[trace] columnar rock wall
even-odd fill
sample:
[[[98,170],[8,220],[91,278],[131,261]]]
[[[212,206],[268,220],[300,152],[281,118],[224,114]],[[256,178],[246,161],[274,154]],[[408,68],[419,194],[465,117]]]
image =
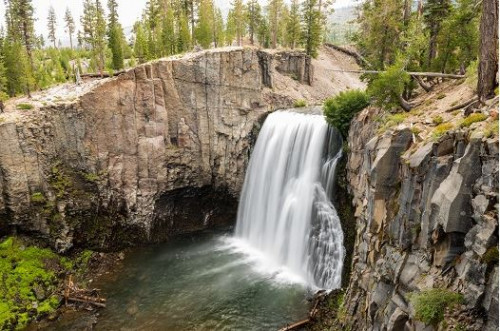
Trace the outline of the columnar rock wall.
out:
[[[434,326],[426,326],[415,318],[415,310],[409,298],[412,293],[431,288],[444,288],[464,295],[465,303],[461,308],[447,313],[446,320],[449,327],[462,325],[472,330],[478,329],[498,330],[498,137],[486,138],[479,128],[451,130],[440,138],[421,141],[409,123],[404,123],[392,129],[378,131],[379,125],[376,120],[380,115],[379,109],[367,108],[352,122],[349,139],[348,177],[354,199],[357,232],[352,273],[344,303],[345,313],[344,325],[361,330],[432,330]]]
[[[3,230],[14,227],[21,231],[29,231],[46,238],[61,251],[68,249],[75,241],[79,244],[106,247],[111,243],[132,244],[138,240],[150,240],[155,218],[161,223],[170,222],[169,213],[158,201],[169,201],[168,194],[175,191],[175,196],[184,196],[175,190],[190,188],[191,211],[199,211],[198,219],[190,221],[189,229],[207,225],[214,216],[206,201],[208,194],[205,188],[210,187],[215,200],[235,207],[249,157],[251,144],[255,137],[254,129],[268,112],[279,106],[290,106],[293,100],[277,105],[266,94],[273,92],[272,78],[278,74],[275,68],[280,67],[280,74],[296,75],[305,84],[312,82],[310,59],[302,53],[285,56],[249,48],[209,51],[188,55],[178,59],[165,59],[139,66],[113,79],[104,80],[74,99],[39,105],[30,111],[9,110],[0,119],[0,222]]]

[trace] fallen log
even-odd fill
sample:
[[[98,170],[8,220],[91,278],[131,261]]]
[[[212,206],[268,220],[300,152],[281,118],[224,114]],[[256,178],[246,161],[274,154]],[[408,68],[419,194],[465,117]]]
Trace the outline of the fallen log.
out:
[[[463,103],[457,105],[446,110],[446,112],[450,112],[464,108],[469,106],[473,104],[478,101],[478,97],[477,96]]]
[[[325,46],[329,47],[333,49],[341,52],[355,58],[356,61],[358,65],[362,66],[371,67],[371,64],[362,56],[358,53],[354,51],[349,50],[343,47],[339,46],[329,43],[325,43]]]
[[[107,78],[117,76],[125,72],[125,70],[121,70],[121,71],[114,72],[111,74],[108,72],[103,72],[102,74],[98,73],[90,73],[80,74],[80,78]]]
[[[426,92],[430,92],[433,88],[434,87],[430,84],[425,83],[420,76],[413,75],[412,77],[416,80],[420,87],[422,87]]]
[[[95,306],[105,308],[106,306],[106,304],[102,302],[98,302],[91,300],[87,300],[79,298],[72,297],[68,297],[68,301],[84,303],[90,304]]]
[[[410,76],[414,76],[435,77],[445,78],[456,79],[460,79],[465,78],[465,75],[449,74],[440,73],[434,72],[407,72]],[[383,73],[386,71],[370,70],[354,70],[334,69],[330,69],[330,71],[339,72],[353,73],[366,74],[378,74]]]
[[[310,323],[311,320],[309,318],[304,320],[303,320],[287,326],[279,330],[280,331],[287,331],[294,330],[298,328],[302,327]]]

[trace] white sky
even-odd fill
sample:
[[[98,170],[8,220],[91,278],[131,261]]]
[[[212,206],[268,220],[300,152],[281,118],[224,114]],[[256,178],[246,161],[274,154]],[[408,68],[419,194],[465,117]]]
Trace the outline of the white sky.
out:
[[[72,11],[73,17],[77,26],[77,31],[79,28],[79,18],[83,11],[83,0],[33,0],[33,4],[35,8],[35,28],[37,36],[42,34],[47,41],[47,17],[50,6],[53,6],[55,10],[58,24],[57,29],[57,37],[66,45],[68,37],[64,27],[64,16],[67,6]],[[121,23],[125,28],[130,27],[139,19],[146,4],[146,0],[117,0],[118,4],[118,11]],[[356,0],[335,0],[334,7],[338,8],[347,6],[356,2]],[[215,2],[225,13],[230,5],[230,0],[215,0]],[[4,26],[5,18],[5,6],[3,1],[0,1],[0,16],[1,20],[0,24]],[[103,6],[106,6],[107,0],[102,0]],[[262,4],[267,1],[261,0]]]

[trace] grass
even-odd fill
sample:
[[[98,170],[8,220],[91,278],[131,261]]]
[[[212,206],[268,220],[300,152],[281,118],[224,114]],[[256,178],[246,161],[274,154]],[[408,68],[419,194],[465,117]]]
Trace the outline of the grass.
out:
[[[34,192],[31,196],[31,200],[34,204],[35,203],[41,204],[45,202],[46,200],[43,194],[44,193],[38,192]]]
[[[404,122],[405,120],[409,115],[409,113],[397,113],[395,114],[388,114],[382,117],[380,120],[381,125],[378,131],[378,133],[382,133],[387,130]]]
[[[497,246],[492,246],[494,247],[491,247],[485,252],[481,258],[481,260],[483,263],[490,264],[494,264],[498,263],[499,259],[499,251]]]
[[[432,133],[432,138],[435,140],[439,139],[442,136],[449,131],[454,128],[453,124],[446,122],[448,123],[443,123],[438,125],[434,130]]]
[[[86,270],[88,263],[94,252],[87,250],[81,252],[73,258],[61,257],[49,249],[26,245],[21,239],[14,237],[9,237],[0,242],[0,330],[19,330],[25,328],[32,320],[38,320],[44,316],[54,313],[61,303],[58,291],[63,276],[69,272],[81,274]]]
[[[464,302],[463,296],[461,294],[444,289],[434,288],[411,294],[409,296],[411,302],[415,309],[415,317],[427,325],[436,325],[444,319],[444,313],[446,308],[455,306]]]
[[[491,123],[488,123],[484,131],[484,135],[487,139],[488,138],[495,136],[495,135],[498,136],[499,132],[499,123],[497,120]]]
[[[436,117],[435,115],[432,119],[433,124],[438,125],[442,124],[444,121],[442,117],[438,115]]]
[[[59,305],[59,297],[55,294],[57,287],[58,279],[55,271],[48,265],[55,265],[61,268],[59,264],[59,257],[49,249],[44,249],[32,246],[26,246],[20,241],[10,236],[0,244],[0,272],[2,279],[0,286],[0,329],[23,329],[31,319],[37,318],[55,311]],[[35,309],[33,302],[38,303]]]
[[[460,128],[469,127],[474,123],[481,122],[487,119],[488,116],[484,114],[480,113],[472,113],[474,114],[470,114],[469,116],[462,120],[461,124],[460,122]]]
[[[302,99],[298,99],[294,101],[293,107],[296,108],[302,108],[307,106],[307,104],[306,100]]]
[[[27,103],[19,103],[21,104],[17,104],[16,108],[20,110],[30,110],[34,108],[35,107],[31,104]]]

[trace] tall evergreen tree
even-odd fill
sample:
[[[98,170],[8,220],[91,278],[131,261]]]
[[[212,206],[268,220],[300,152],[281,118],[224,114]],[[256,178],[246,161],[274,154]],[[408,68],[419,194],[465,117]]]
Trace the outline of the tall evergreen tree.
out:
[[[174,11],[171,5],[164,9],[164,17],[162,18],[161,37],[162,51],[162,55],[165,56],[172,55],[176,53],[176,35],[175,28]]]
[[[218,47],[224,44],[224,22],[222,14],[220,9],[218,8],[214,8],[214,12],[213,31],[213,35],[214,47]]]
[[[288,46],[292,49],[294,49],[300,41],[301,32],[300,11],[298,0],[292,0],[290,9],[290,13],[286,22],[286,41]]]
[[[183,11],[177,21],[177,29],[178,33],[177,42],[177,51],[178,53],[182,53],[187,51],[190,50],[191,46],[191,35],[189,29],[189,24],[188,19],[185,13]]]
[[[139,60],[139,63],[142,63],[146,62],[149,58],[148,50],[149,50],[147,38],[142,24],[141,22],[137,22],[134,26],[135,39],[134,46],[134,53],[135,57]]]
[[[212,0],[200,0],[198,15],[198,20],[197,24],[195,28],[195,38],[199,45],[204,48],[209,48],[213,40],[213,32],[214,12],[214,8]]]
[[[47,17],[48,25],[48,39],[53,43],[53,47],[56,48],[56,37],[57,19],[54,8],[52,6],[49,8],[48,19]]]
[[[271,37],[271,44],[272,48],[276,48],[278,43],[279,33],[279,28],[280,18],[283,8],[283,0],[268,0],[268,8],[267,8],[269,20],[270,29]]]
[[[32,0],[6,0],[6,13],[7,39],[11,46],[10,50],[13,57],[18,56],[19,60],[17,71],[24,75],[21,86],[29,96],[35,84],[33,76],[34,66],[34,56],[33,52],[36,42],[36,38],[34,28],[34,9],[32,4]],[[24,47],[25,52],[21,51],[19,44]],[[8,68],[7,57],[6,60],[6,67]],[[24,66],[27,61],[28,66]],[[20,93],[18,90],[14,93]],[[14,53],[19,52],[19,54]]]
[[[316,57],[318,53],[318,49],[321,43],[322,35],[322,31],[321,16],[318,5],[318,0],[304,0],[302,7],[302,41],[305,47],[306,53],[312,57]]]
[[[81,20],[83,31],[83,41],[90,46],[92,53],[92,58],[95,63],[100,74],[103,75],[105,65],[106,37],[106,22],[103,9],[100,0],[95,0],[95,3],[90,0],[84,0],[84,11]]]
[[[428,0],[424,8],[424,18],[428,29],[429,37],[429,42],[427,64],[428,69],[431,66],[432,62],[437,55],[437,51],[438,37],[441,31],[442,23],[449,14],[451,6],[450,0]]]
[[[232,3],[231,8],[228,15],[228,28],[234,28],[234,37],[236,39],[238,46],[242,46],[242,39],[245,33],[246,22],[245,17],[244,9],[244,5],[242,0],[233,0]],[[228,42],[232,43],[232,40],[228,40]]]
[[[75,23],[71,12],[69,8],[67,8],[65,14],[65,18],[64,16],[66,30],[69,35],[70,44],[70,48],[73,49],[73,35],[75,31]]]
[[[121,70],[124,66],[123,46],[125,43],[123,30],[118,18],[117,8],[118,6],[116,0],[108,0],[108,8],[109,12],[108,25],[108,44],[112,54],[112,68],[115,70]]]
[[[246,14],[247,12],[248,31],[250,42],[253,46],[254,42],[254,37],[257,33],[258,28],[262,18],[261,8],[259,3],[258,0],[248,0],[250,1],[247,3]]]

